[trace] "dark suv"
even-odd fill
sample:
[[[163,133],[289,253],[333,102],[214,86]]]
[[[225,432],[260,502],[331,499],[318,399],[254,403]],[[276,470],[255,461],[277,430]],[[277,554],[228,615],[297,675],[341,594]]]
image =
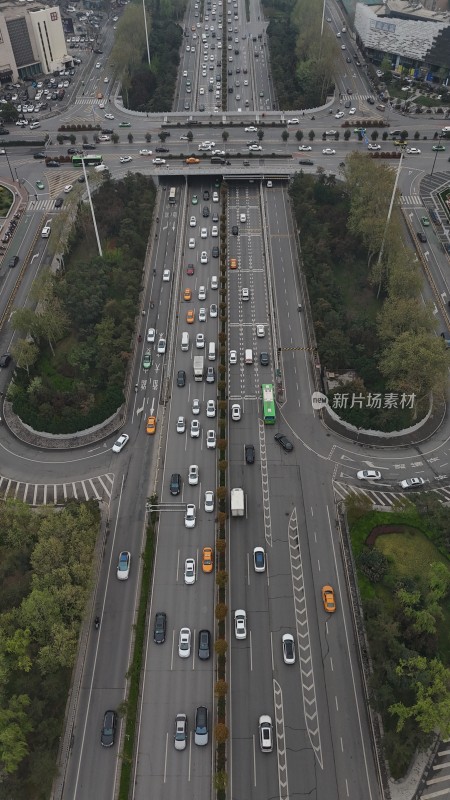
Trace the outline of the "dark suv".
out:
[[[9,264],[8,263],[9,268],[14,268],[17,264],[19,261],[19,257],[17,254],[10,259]]]
[[[210,212],[208,206],[204,206],[202,212],[203,217],[205,218],[209,217]]]
[[[170,494],[175,496],[179,494],[181,490],[181,477],[179,473],[172,473],[170,481]]]
[[[211,636],[210,631],[205,629],[199,631],[198,647],[198,657],[202,660],[206,660],[210,658]]]
[[[165,612],[157,612],[155,616],[154,633],[153,637],[155,643],[160,644],[165,642],[166,632],[167,616]]]
[[[184,387],[186,382],[186,375],[185,370],[178,370],[177,377],[177,386],[180,387]]]
[[[103,725],[101,733],[101,745],[105,747],[109,747],[113,746],[115,739],[115,735],[117,724],[117,713],[113,710],[107,710],[104,715]]]
[[[244,446],[245,452],[245,460],[247,464],[253,464],[255,460],[255,449],[253,445],[251,444],[247,444]]]

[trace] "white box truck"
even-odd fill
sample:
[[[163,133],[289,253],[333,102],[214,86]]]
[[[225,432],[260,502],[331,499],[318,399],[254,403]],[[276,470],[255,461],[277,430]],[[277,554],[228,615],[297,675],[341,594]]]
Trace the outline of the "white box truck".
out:
[[[232,517],[243,517],[245,512],[245,503],[244,492],[242,488],[233,488],[231,491],[231,513]]]
[[[204,356],[197,355],[199,356],[194,356],[193,362],[194,378],[195,381],[202,381],[204,374]]]

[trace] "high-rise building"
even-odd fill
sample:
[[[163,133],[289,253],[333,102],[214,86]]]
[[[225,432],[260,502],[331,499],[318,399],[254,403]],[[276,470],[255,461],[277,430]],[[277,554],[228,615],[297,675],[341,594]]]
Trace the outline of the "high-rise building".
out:
[[[44,7],[39,3],[19,0],[19,3],[5,3],[0,6],[0,83],[14,82],[20,79],[33,77],[42,74],[50,74],[54,71],[63,68],[71,59],[68,55],[59,7]]]

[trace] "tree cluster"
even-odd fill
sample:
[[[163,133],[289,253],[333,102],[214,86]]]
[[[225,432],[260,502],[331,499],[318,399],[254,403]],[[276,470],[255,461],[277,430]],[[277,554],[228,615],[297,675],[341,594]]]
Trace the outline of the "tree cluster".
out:
[[[322,23],[322,7],[311,0],[275,0],[264,3],[266,16],[270,21],[267,31],[269,42],[273,78],[279,105],[284,109],[313,108],[324,103],[333,86],[333,73],[337,50],[335,41],[327,26],[321,35]]]
[[[19,501],[7,500],[0,505],[0,740],[0,798],[23,797],[48,797],[56,769],[56,758],[72,668],[76,654],[80,624],[84,616],[92,582],[92,557],[99,524],[97,504],[71,502],[62,510],[46,508],[37,512]]]
[[[90,212],[86,205],[80,205],[74,229],[71,235],[64,271],[54,278],[48,274],[35,287],[36,309],[17,309],[11,324],[22,335],[13,350],[19,368],[16,380],[9,390],[15,412],[35,429],[56,433],[73,432],[101,422],[115,412],[123,401],[123,382],[131,352],[139,293],[141,289],[142,271],[155,199],[155,188],[152,180],[137,173],[128,175],[121,181],[105,180],[94,197],[95,212],[104,256],[86,257],[86,253],[94,253],[96,245]]]
[[[318,170],[317,176],[298,174],[290,186],[300,235],[303,259],[314,320],[316,338],[321,364],[332,371],[353,369],[357,375],[355,382],[339,388],[333,393],[361,394],[365,399],[368,394],[392,392],[400,395],[416,395],[413,407],[404,411],[401,407],[371,408],[365,401],[361,407],[343,409],[339,412],[348,421],[360,427],[397,430],[412,424],[428,403],[430,391],[442,393],[446,382],[448,358],[442,339],[435,335],[435,324],[431,306],[423,304],[420,297],[421,279],[410,249],[404,246],[404,230],[395,207],[388,228],[386,222],[394,179],[392,172],[364,155],[356,153],[348,157],[344,170],[345,184]]]

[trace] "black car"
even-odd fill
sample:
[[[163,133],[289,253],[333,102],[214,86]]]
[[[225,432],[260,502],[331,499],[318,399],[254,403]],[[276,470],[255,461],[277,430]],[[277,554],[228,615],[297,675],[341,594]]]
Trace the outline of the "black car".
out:
[[[9,130],[4,128],[0,128],[0,135],[6,136],[4,135],[9,135],[10,131]]]
[[[156,644],[161,644],[165,642],[166,634],[167,616],[165,612],[156,612],[155,618],[154,629],[154,633],[153,637]]]
[[[96,145],[95,144],[87,143],[83,143],[82,148],[85,150],[94,150],[96,149]]]
[[[10,259],[8,266],[11,268],[14,268],[17,264],[19,261],[19,257],[17,254]]]
[[[255,460],[255,449],[253,445],[251,444],[247,444],[244,446],[245,454],[245,458],[246,464],[253,464]]]
[[[427,242],[427,238],[426,234],[420,231],[418,233],[417,231],[417,236],[420,242],[424,243]]]
[[[297,162],[301,165],[306,165],[310,166],[314,164],[313,160],[306,158],[304,159],[299,159],[299,162]]]
[[[238,235],[239,230],[237,225],[233,225],[232,228],[232,235]]]
[[[85,182],[85,178],[84,175],[80,175],[77,180],[78,180],[79,183],[83,183]]]
[[[177,377],[177,386],[180,387],[184,387],[186,382],[186,374],[185,370],[180,369],[182,370],[178,370]]]
[[[344,107],[347,108],[351,108],[351,101],[346,101]]]
[[[181,490],[181,477],[179,473],[172,473],[170,481],[170,494],[175,496],[179,494]]]
[[[42,152],[38,152],[33,154],[33,158],[37,160],[38,159],[44,159],[46,158],[46,154]]]
[[[101,733],[101,745],[105,747],[109,747],[113,746],[115,740],[115,736],[117,724],[117,713],[113,710],[107,710],[104,715],[103,725]]]
[[[373,105],[375,102],[373,98],[371,97],[367,97],[367,102],[371,105]]]
[[[218,246],[214,246],[212,249],[212,257],[217,258],[219,257],[219,248]]]
[[[55,201],[54,207],[57,208],[58,208],[62,207],[64,200],[63,198],[57,198]]]
[[[60,167],[60,162],[55,160],[50,160],[46,162],[46,166],[49,167]]]
[[[269,355],[267,352],[261,352],[260,355],[260,364],[263,366],[268,366],[270,362]]]
[[[202,660],[206,660],[210,658],[211,642],[211,635],[209,630],[204,629],[199,631],[198,646],[198,657]]]
[[[286,452],[290,452],[294,449],[293,445],[290,441],[285,435],[277,433],[274,437],[274,438]]]
[[[156,147],[155,150],[156,153],[168,153],[170,149],[162,146],[160,147]]]
[[[111,135],[114,133],[114,129],[102,128],[102,133],[107,135]]]
[[[210,193],[206,188],[203,192],[203,200],[205,201],[209,201],[210,197]]]
[[[208,206],[204,206],[202,210],[202,216],[205,218],[209,217],[210,213],[209,208]]]
[[[103,51],[102,50],[97,48],[96,50],[95,48],[93,52],[97,54],[103,54]]]

